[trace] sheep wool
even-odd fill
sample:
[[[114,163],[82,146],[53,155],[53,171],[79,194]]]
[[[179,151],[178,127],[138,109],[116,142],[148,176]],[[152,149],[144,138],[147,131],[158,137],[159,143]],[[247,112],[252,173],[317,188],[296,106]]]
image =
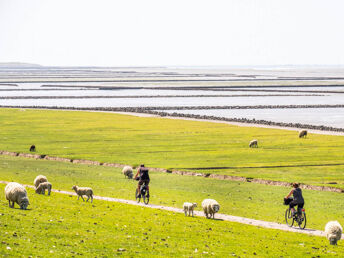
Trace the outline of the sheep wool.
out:
[[[123,175],[124,173],[125,178],[132,179],[133,177],[133,171],[132,167],[128,166],[125,166],[122,171]]]
[[[258,148],[258,142],[255,138],[254,140],[250,141],[249,146],[250,148],[254,147]]]
[[[303,130],[299,131],[299,138],[305,138],[307,135],[307,130]]]
[[[86,201],[87,203],[90,198],[91,198],[91,204],[93,201],[93,190],[91,188],[87,187],[79,187],[75,185],[72,187],[72,191],[73,190],[77,193],[78,197],[78,201],[80,196],[84,201],[85,201],[83,197],[83,195],[87,196],[88,197]]]
[[[203,210],[206,217],[209,218],[213,217],[214,218],[215,213],[217,213],[219,211],[220,207],[219,203],[216,200],[212,199],[205,199],[204,201],[203,199],[202,206]]]
[[[41,194],[45,195],[43,194],[45,194],[45,190],[48,190],[48,195],[50,195],[52,187],[52,184],[49,182],[43,182],[42,184],[41,182],[37,188],[35,188],[36,193]]]
[[[9,206],[10,208],[14,208],[14,203],[16,202],[20,207],[20,209],[25,209],[26,211],[28,204],[29,206],[29,200],[27,196],[27,192],[25,188],[25,187],[20,184],[15,182],[10,182],[12,183],[8,183],[5,188],[5,194],[6,198],[9,202]],[[12,201],[12,206],[11,204]]]
[[[194,208],[198,207],[197,206],[197,203],[194,203],[186,202],[183,204],[183,207],[184,211],[186,217],[188,213],[189,217],[192,212],[192,216],[194,216],[194,212],[193,214]]]
[[[341,225],[340,225],[338,221],[331,221],[327,223],[325,227],[325,233],[327,238],[330,242],[331,245],[337,245],[337,241],[341,239],[342,234],[343,230]]]
[[[35,179],[34,181],[34,185],[36,189],[39,185],[39,184],[44,182],[48,182],[47,178],[46,177],[42,175],[38,175]]]

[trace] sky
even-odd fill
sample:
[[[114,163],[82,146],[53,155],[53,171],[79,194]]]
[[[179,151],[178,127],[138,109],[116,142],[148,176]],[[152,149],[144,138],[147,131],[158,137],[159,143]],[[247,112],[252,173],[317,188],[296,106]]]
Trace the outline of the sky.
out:
[[[0,0],[0,62],[24,62],[44,65],[85,66],[207,66],[264,65],[344,65],[344,0],[338,0],[210,0],[206,1],[202,0]]]

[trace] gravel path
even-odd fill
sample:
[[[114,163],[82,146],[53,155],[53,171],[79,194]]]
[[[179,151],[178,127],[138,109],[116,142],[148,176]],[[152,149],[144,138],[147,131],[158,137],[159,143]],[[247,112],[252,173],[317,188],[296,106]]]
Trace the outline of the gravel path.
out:
[[[303,230],[295,227],[290,228],[287,225],[278,223],[252,219],[248,218],[217,213],[215,216],[217,220],[221,220],[240,223],[250,225],[271,229],[276,229],[286,231],[306,234],[311,235],[324,237],[326,235],[323,231],[311,229],[307,229],[307,228]],[[184,213],[183,209],[172,207],[159,205],[151,204],[146,205],[142,203],[138,203],[133,200],[128,200],[110,197],[94,196],[94,200],[100,200],[120,203],[139,206],[150,208],[170,211],[180,213]],[[60,190],[52,189],[52,192],[76,196],[75,192],[64,191]],[[203,212],[199,211],[194,211],[194,216],[204,217]],[[24,185],[25,187],[34,188],[34,186],[30,185]],[[1,184],[6,184],[9,182],[4,181],[0,181]],[[344,234],[341,238],[344,239]]]

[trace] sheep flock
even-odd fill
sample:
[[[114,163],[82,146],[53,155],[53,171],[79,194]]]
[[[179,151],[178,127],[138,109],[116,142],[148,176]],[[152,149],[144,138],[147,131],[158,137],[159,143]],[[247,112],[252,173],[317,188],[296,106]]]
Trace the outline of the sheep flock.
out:
[[[15,182],[9,182],[5,188],[5,192],[6,200],[8,200],[10,208],[14,208],[14,204],[17,203],[21,209],[26,210],[29,204],[29,200],[25,186]],[[331,245],[337,245],[337,242],[341,239],[343,231],[342,227],[338,221],[329,221],[325,227],[325,234]],[[211,218],[215,219],[215,214],[219,212],[220,208],[220,204],[214,199],[203,199],[201,206],[205,217],[209,219]],[[51,194],[52,184],[48,181],[46,176],[38,175],[34,180],[34,186],[36,194],[45,194],[45,190],[47,190],[49,195]],[[79,198],[80,196],[85,201],[83,195],[87,197],[86,203],[91,199],[91,204],[93,201],[93,190],[88,187],[80,187],[75,184],[72,188]],[[197,207],[197,203],[193,202],[183,202],[183,209],[185,216],[194,216],[194,211]],[[130,166],[123,166],[122,173],[127,179],[133,179],[133,168]],[[254,139],[249,144],[250,148],[254,147],[258,148],[258,140]],[[307,130],[301,130],[299,133],[299,138],[305,138],[307,135]]]

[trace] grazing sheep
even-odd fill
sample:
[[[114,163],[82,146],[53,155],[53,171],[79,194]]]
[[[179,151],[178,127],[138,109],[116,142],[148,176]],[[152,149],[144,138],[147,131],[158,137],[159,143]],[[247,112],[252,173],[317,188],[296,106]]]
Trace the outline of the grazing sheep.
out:
[[[186,217],[188,212],[189,217],[192,212],[192,216],[194,216],[194,212],[193,214],[194,208],[195,208],[197,207],[197,203],[193,203],[185,202],[183,205],[183,207],[184,211]]]
[[[36,150],[36,149],[35,145],[31,145],[30,150],[30,152],[35,152]]]
[[[307,130],[303,130],[299,131],[299,138],[305,138],[307,135]]]
[[[79,187],[75,185],[72,187],[72,191],[73,190],[77,193],[78,197],[78,201],[80,196],[84,201],[85,201],[83,197],[83,195],[87,196],[88,197],[86,201],[87,202],[91,197],[91,204],[93,201],[93,190],[91,188],[87,187]]]
[[[52,187],[52,184],[48,182],[43,182],[42,184],[41,182],[37,188],[35,188],[36,193],[41,194],[43,194],[44,196],[45,193],[46,188],[48,191],[48,195],[50,195]]]
[[[337,241],[341,239],[341,237],[343,230],[341,226],[338,221],[331,221],[327,223],[325,227],[325,231],[327,239],[329,240],[331,245],[337,245]]]
[[[38,175],[35,179],[34,181],[34,185],[36,189],[39,185],[39,184],[44,182],[48,182],[47,178],[46,177],[42,175]]]
[[[203,199],[202,206],[203,210],[206,217],[209,218],[214,217],[215,213],[217,213],[219,211],[220,207],[219,203],[215,200],[211,199],[205,199],[204,201]],[[209,217],[208,216],[209,214]]]
[[[250,148],[254,147],[258,148],[258,141],[256,140],[252,140],[251,142],[250,140],[249,146]]]
[[[128,166],[125,166],[122,171],[123,175],[124,173],[125,178],[127,177],[128,179],[132,179],[133,177],[133,171],[132,167]]]
[[[5,194],[6,198],[9,202],[9,206],[10,208],[14,208],[14,202],[16,202],[20,207],[20,209],[25,209],[26,211],[28,204],[29,206],[29,201],[25,187],[20,184],[15,182],[10,182],[12,183],[8,183],[5,188]],[[11,204],[12,201],[12,206]]]

